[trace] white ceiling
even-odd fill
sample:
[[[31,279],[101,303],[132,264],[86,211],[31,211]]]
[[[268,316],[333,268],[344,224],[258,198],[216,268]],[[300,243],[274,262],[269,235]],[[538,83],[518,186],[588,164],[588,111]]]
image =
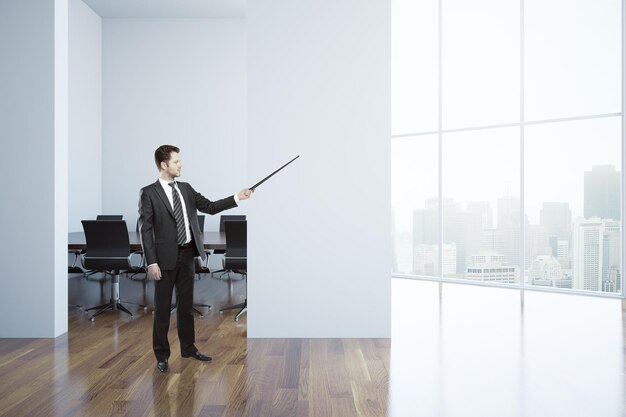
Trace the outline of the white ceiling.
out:
[[[99,15],[104,18],[118,18],[122,17],[145,18],[242,18],[246,16],[247,0],[82,0]]]

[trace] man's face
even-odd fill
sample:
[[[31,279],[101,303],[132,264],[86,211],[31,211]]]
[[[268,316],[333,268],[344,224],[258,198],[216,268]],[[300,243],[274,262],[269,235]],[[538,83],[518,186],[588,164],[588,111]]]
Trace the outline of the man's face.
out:
[[[179,153],[175,152],[171,152],[169,161],[161,163],[162,169],[166,163],[165,172],[173,178],[178,178],[181,174],[181,162]]]

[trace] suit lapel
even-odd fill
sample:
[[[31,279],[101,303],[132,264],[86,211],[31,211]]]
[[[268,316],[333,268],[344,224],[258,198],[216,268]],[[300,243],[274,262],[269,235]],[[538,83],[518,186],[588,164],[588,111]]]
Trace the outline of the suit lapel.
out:
[[[159,196],[163,203],[166,207],[171,216],[175,219],[174,213],[170,203],[158,179],[155,184],[154,182],[154,187],[156,191],[156,194]]]

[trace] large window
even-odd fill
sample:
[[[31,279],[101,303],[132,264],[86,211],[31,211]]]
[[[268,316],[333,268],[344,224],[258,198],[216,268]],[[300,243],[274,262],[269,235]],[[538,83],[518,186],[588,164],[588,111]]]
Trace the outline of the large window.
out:
[[[392,200],[394,233],[393,270],[395,274],[447,280],[465,280],[502,285],[546,287],[622,295],[622,185],[624,126],[623,115],[622,4],[621,0],[392,0]]]

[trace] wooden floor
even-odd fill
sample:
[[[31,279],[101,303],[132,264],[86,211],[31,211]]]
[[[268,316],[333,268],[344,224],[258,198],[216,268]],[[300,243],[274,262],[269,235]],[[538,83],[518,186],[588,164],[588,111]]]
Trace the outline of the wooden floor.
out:
[[[227,283],[205,277],[196,284],[196,299],[214,304],[213,312],[196,321],[197,346],[215,359],[209,364],[181,358],[172,319],[170,373],[159,374],[151,348],[151,314],[135,309],[138,317],[132,320],[121,313],[107,313],[92,324],[81,311],[71,308],[69,334],[56,339],[0,340],[0,416],[333,416],[552,417],[625,417],[625,310],[622,300],[396,279],[392,280],[392,343],[387,339],[246,339],[246,316],[239,323],[233,322],[234,311],[222,316],[216,311],[223,305],[242,300],[244,290],[242,281],[235,282],[232,294]],[[99,283],[74,279],[70,281],[70,301],[91,306],[109,295],[105,285],[101,293]],[[142,284],[123,280],[121,294],[131,301],[151,303],[152,286],[144,293]]]
[[[238,323],[233,320],[236,310],[220,315],[218,311],[220,307],[241,301],[244,296],[243,282],[237,280],[229,293],[229,283],[207,277],[196,282],[196,302],[212,304],[214,308],[203,319],[196,319],[196,344],[200,351],[214,357],[211,363],[180,357],[174,314],[169,337],[172,348],[169,373],[161,374],[155,369],[156,361],[151,349],[152,315],[138,308],[130,308],[137,316],[133,319],[120,312],[108,312],[91,322],[88,315],[75,308],[70,309],[69,334],[55,339],[0,339],[0,416],[209,416],[213,417],[258,416],[384,416],[387,410],[389,355],[389,339],[246,339],[246,315]],[[70,279],[70,303],[91,306],[105,302],[109,294],[109,285],[77,279]],[[121,299],[152,305],[152,283],[147,286],[121,278]]]

